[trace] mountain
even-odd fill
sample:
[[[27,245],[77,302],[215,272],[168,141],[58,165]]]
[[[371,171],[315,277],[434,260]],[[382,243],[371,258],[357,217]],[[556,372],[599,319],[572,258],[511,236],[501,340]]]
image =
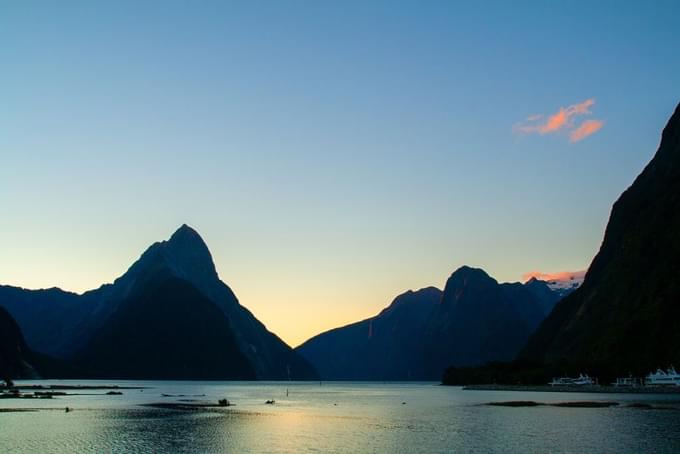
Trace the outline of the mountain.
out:
[[[585,275],[585,271],[578,271],[580,272],[571,273],[559,278],[555,278],[545,281],[551,290],[555,291],[563,297],[577,289],[583,282]]]
[[[545,302],[535,296],[535,292],[520,283],[508,283],[500,284],[483,270],[464,266],[455,271],[447,281],[440,304],[434,310],[429,321],[424,343],[423,356],[427,374],[437,379],[441,378],[442,372],[449,366],[470,366],[479,365],[492,361],[506,361],[514,358],[538,325],[545,318]],[[542,285],[538,282],[531,285]]]
[[[559,300],[576,289],[571,286],[567,288],[554,286],[549,282],[544,281],[534,278],[532,278],[524,284],[524,287],[534,295],[540,307],[544,317],[547,317]]]
[[[175,277],[167,270],[155,270],[151,275],[137,283],[127,298],[76,358],[76,363],[95,376],[125,379],[207,379],[240,380],[255,379],[255,372],[247,358],[240,350],[227,317],[208,299],[187,281]]]
[[[0,303],[12,316],[21,327],[26,341],[33,350],[43,352],[51,355],[65,357],[76,336],[83,331],[83,327],[89,318],[92,305],[81,304],[82,298],[77,294],[63,291],[57,288],[31,290],[4,285],[0,285]]]
[[[326,332],[312,338],[295,349],[315,365],[322,379],[355,380],[438,380],[448,365],[473,365],[514,358],[532,332],[560,297],[543,282],[500,284],[480,269],[461,267],[448,278],[444,291],[431,287],[399,295],[388,307],[375,317]]]
[[[32,368],[26,361],[26,356],[29,351],[18,325],[11,316],[4,308],[0,307],[0,379],[11,386],[13,379],[34,375]]]
[[[272,333],[245,308],[241,306],[231,288],[220,280],[207,245],[196,231],[185,224],[180,227],[167,241],[158,242],[149,247],[124,275],[115,280],[113,284],[105,285],[94,291],[86,293],[84,297],[96,300],[105,316],[112,312],[130,293],[140,278],[151,270],[165,269],[172,275],[190,283],[218,307],[229,320],[236,340],[242,353],[248,358],[258,379],[274,380],[281,379],[316,379],[316,372],[310,364],[296,353],[278,337]]]
[[[642,172],[614,204],[600,249],[589,267],[582,285],[558,304],[550,315],[540,326],[520,355],[521,359],[549,364],[577,365],[581,367],[607,371],[612,374],[644,374],[657,367],[680,363],[680,217],[680,104],[663,131],[658,151]]]
[[[322,379],[331,380],[394,380],[417,379],[423,377],[415,376],[414,359],[418,352],[419,341],[431,313],[441,299],[442,291],[431,286],[417,291],[409,291],[396,297],[390,305],[374,317],[317,335],[295,349],[314,365]]]
[[[148,354],[164,355],[169,360],[174,352],[162,349],[171,341],[164,336],[171,336],[170,325],[182,330],[184,344],[201,346],[209,351],[216,352],[215,347],[221,349],[213,360],[229,358],[229,364],[235,365],[234,376],[249,376],[251,370],[257,379],[313,379],[317,377],[313,366],[272,333],[239,303],[232,290],[220,280],[208,248],[198,233],[188,225],[182,225],[169,239],[152,244],[129,269],[112,283],[78,295],[55,289],[34,291],[5,286],[0,287],[0,302],[15,316],[25,332],[28,344],[35,350],[52,356],[77,362],[82,361],[94,368],[98,374],[115,372],[105,364],[112,359],[106,352],[110,345],[126,341],[127,331],[113,330],[113,326],[134,326],[136,330],[156,332],[157,338],[140,332],[136,337],[146,343],[138,347]],[[165,328],[135,322],[130,314],[145,315],[147,322],[152,319],[153,311],[157,311],[155,319],[165,321]],[[227,338],[220,338],[217,345],[199,344],[210,340],[218,326],[224,328]],[[158,374],[169,377],[169,371],[178,372],[159,359],[155,364],[159,367]],[[215,366],[202,376],[224,376],[227,372]],[[239,355],[233,355],[233,343],[250,366],[241,368]],[[192,310],[194,328],[176,317],[186,317]],[[169,286],[181,287],[180,298],[168,291]],[[208,326],[207,314],[220,314]],[[146,369],[138,369],[145,376],[155,375]],[[98,361],[99,353],[109,361]],[[201,332],[206,327],[213,331]],[[126,374],[134,375],[131,369]]]

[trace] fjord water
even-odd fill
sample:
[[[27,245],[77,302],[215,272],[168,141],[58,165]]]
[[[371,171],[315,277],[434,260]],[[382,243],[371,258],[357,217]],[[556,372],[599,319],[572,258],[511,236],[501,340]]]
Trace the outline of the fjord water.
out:
[[[142,386],[146,388],[123,390],[121,396],[110,396],[99,390],[85,391],[88,395],[65,396],[52,399],[7,399],[0,402],[0,408],[41,409],[29,412],[0,412],[0,451],[5,452],[260,452],[490,452],[585,452],[671,452],[680,450],[680,411],[627,408],[628,403],[641,402],[677,406],[679,397],[672,395],[601,394],[471,391],[429,383],[345,383],[275,382],[115,382],[122,386]],[[621,406],[608,408],[568,408],[546,407],[514,408],[485,406],[489,401],[532,400],[542,402],[559,402],[584,400],[617,401]],[[146,407],[142,404],[188,400],[216,402],[220,398],[228,398],[236,406],[186,411]],[[48,381],[41,384],[76,384],[68,381]],[[77,381],[78,384],[112,384],[96,381]],[[275,399],[275,405],[264,404],[268,399]]]

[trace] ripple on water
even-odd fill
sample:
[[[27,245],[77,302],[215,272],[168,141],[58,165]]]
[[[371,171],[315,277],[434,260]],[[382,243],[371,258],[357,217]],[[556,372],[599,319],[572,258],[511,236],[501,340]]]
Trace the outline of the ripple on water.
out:
[[[105,397],[73,397],[66,401],[54,398],[51,403],[52,411],[0,413],[0,452],[52,452],[56,453],[89,452],[335,452],[440,452],[463,451],[541,452],[550,451],[669,452],[680,451],[680,412],[631,407],[626,404],[608,408],[562,408],[547,405],[527,408],[488,407],[482,404],[503,399],[554,402],[566,400],[564,394],[558,396],[515,393],[509,396],[496,393],[418,384],[326,384],[322,387],[306,384],[270,384],[162,383],[146,383],[151,388],[142,393],[128,393],[114,401]],[[228,397],[237,407],[192,411],[182,411],[142,407],[142,403],[158,401],[162,392],[178,394],[206,394],[206,400]],[[650,396],[645,402],[668,405],[668,399]],[[69,413],[63,412],[64,401],[75,410]],[[265,406],[264,401],[276,398],[277,405]],[[290,398],[285,398],[285,386],[291,388]]]

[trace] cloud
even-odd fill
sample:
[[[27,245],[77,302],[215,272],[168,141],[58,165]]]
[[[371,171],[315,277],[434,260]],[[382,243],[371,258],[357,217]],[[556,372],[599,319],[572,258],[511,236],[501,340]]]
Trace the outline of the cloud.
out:
[[[514,125],[513,132],[521,134],[546,134],[555,133],[563,130],[570,131],[570,141],[573,143],[581,140],[598,131],[605,123],[599,120],[589,120],[585,121],[580,125],[576,127],[576,120],[579,116],[592,114],[590,108],[595,104],[595,100],[591,98],[579,103],[570,105],[566,107],[560,107],[558,111],[547,116],[540,114],[530,116],[525,120]]]
[[[569,271],[555,272],[549,273],[538,271],[533,271],[525,273],[521,276],[523,281],[527,281],[534,277],[539,280],[548,281],[569,281],[573,280],[582,281],[587,271],[585,270],[571,272]]]
[[[570,132],[569,138],[571,143],[577,142],[591,135],[600,130],[603,126],[605,122],[598,120],[587,120],[582,123],[579,127]]]

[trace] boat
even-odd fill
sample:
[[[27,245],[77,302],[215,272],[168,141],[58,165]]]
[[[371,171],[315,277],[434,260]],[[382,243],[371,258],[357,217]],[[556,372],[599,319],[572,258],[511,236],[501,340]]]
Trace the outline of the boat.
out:
[[[578,378],[564,377],[559,377],[553,378],[549,385],[552,386],[585,386],[594,385],[595,383],[592,378],[585,374],[580,374]]]
[[[680,374],[677,373],[672,365],[670,368],[664,371],[660,367],[654,372],[646,376],[645,381],[645,385],[650,386],[680,386]]]

